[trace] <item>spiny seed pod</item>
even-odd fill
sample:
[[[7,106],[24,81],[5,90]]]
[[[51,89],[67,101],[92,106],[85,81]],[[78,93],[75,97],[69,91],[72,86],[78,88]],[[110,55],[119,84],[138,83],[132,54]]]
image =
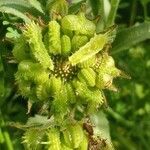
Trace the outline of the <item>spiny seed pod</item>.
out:
[[[29,129],[24,133],[23,138],[23,144],[24,142],[27,146],[27,149],[39,149],[40,147],[40,143],[42,139],[44,134],[46,133],[41,130],[33,129]]]
[[[18,70],[21,71],[27,72],[27,71],[31,70],[31,66],[34,64],[33,61],[29,60],[24,60],[20,62],[18,66]]]
[[[62,132],[63,134],[63,136],[64,144],[70,148],[72,148],[73,143],[72,145],[72,139],[70,131],[67,129]]]
[[[81,82],[85,82],[87,85],[92,87],[95,86],[96,73],[95,72],[92,68],[88,68],[84,69],[85,68],[81,69],[82,70],[78,73],[78,77]]]
[[[81,125],[77,124],[69,126],[68,125],[67,129],[63,131],[63,135],[65,144],[69,147],[74,149],[77,148],[78,148],[82,141],[84,136],[84,133],[82,128]]]
[[[90,97],[92,96],[90,95],[91,93],[89,89],[87,87],[85,83],[80,82],[77,80],[73,80],[72,84],[73,82],[73,86],[76,90],[76,95],[84,99],[85,100]]]
[[[25,79],[23,80],[33,81],[37,84],[40,84],[46,82],[48,79],[48,74],[42,66],[38,63],[33,63],[33,62],[29,60],[24,60],[26,61],[23,61],[19,64],[18,69],[18,73],[16,75],[21,77]]]
[[[71,43],[70,39],[67,35],[63,35],[61,39],[61,54],[64,56],[68,56],[71,52]]]
[[[55,76],[51,76],[50,79],[50,90],[53,96],[58,92],[60,92],[62,84],[62,82],[60,78],[56,78]]]
[[[101,91],[96,89],[97,90],[93,90],[93,93],[91,90],[91,93],[93,97],[93,99],[89,101],[88,100],[88,104],[87,109],[86,109],[88,114],[90,114],[96,112],[99,107],[104,103],[104,99]]]
[[[104,48],[104,46],[108,41],[109,40],[108,35],[107,33],[103,34],[99,34],[97,35],[95,34],[96,35],[92,38],[91,38],[89,42],[83,46],[77,51],[69,57],[69,60],[72,65],[75,65],[89,59],[90,58],[96,54]]]
[[[47,100],[49,97],[48,93],[47,93],[45,85],[44,87],[42,83],[40,86],[39,84],[36,88],[36,95],[39,100]]]
[[[99,73],[96,79],[96,87],[100,88],[98,89],[103,89],[107,88],[111,86],[113,81],[113,77],[111,75],[104,73]]]
[[[93,56],[87,60],[82,62],[83,63],[79,63],[78,66],[80,68],[90,68],[88,67],[94,68],[96,64],[96,59],[97,59],[95,55]]]
[[[73,148],[78,148],[82,141],[84,136],[83,129],[81,125],[77,124],[76,124],[72,126],[71,126],[69,130],[70,130],[72,139]]]
[[[71,104],[76,102],[75,88],[74,90],[73,87],[71,83],[67,83],[65,84],[67,93],[67,98]]]
[[[33,73],[33,79],[34,77],[33,81],[37,84],[42,84],[48,81],[49,77],[47,72],[42,70],[43,69],[37,69],[39,70],[35,70]],[[41,71],[41,72],[40,73],[40,71]]]
[[[100,107],[103,103],[103,97],[102,92],[98,89],[94,88],[90,89],[82,82],[76,81],[74,81],[73,85],[75,86],[76,90],[77,96],[82,99],[81,104],[88,104],[88,107],[84,110],[87,110],[87,113],[92,113],[96,111],[98,107]]]
[[[51,20],[52,19],[57,19],[58,18],[57,14],[62,15],[60,16],[64,16],[68,14],[68,2],[65,0],[55,0],[51,2],[50,2],[48,6],[48,8]]]
[[[18,38],[15,44],[12,52],[14,57],[16,58],[16,60],[20,62],[20,61],[25,60],[30,58],[30,50],[23,36],[19,37],[21,38]]]
[[[94,23],[86,18],[84,14],[85,13],[80,12],[82,13],[80,13],[77,15],[68,15],[63,18],[62,17],[61,24],[61,25],[63,29],[67,29],[73,31],[75,31],[79,34],[87,35],[91,35],[94,34],[94,33],[96,29],[96,27]]]
[[[80,31],[77,31],[81,34],[87,35],[91,35],[90,36],[94,34],[96,29],[96,25],[91,21],[89,20],[85,17],[85,13],[81,12],[78,14],[78,16],[79,22],[81,26],[81,27]]]
[[[81,143],[80,144],[80,145],[77,150],[88,150],[88,139],[86,134],[84,133],[83,139]]]
[[[22,93],[20,94],[26,98],[28,98],[31,94],[31,83],[21,80],[22,81],[17,80],[17,82],[19,85],[19,92]]]
[[[77,50],[82,46],[86,44],[88,41],[88,37],[84,35],[74,35],[72,39],[72,50],[73,52]]]
[[[61,123],[63,120],[65,115],[67,114],[68,110],[68,102],[66,89],[64,85],[62,85],[60,90],[59,92],[58,90],[54,96],[54,101],[53,99],[51,110],[52,108],[52,113],[54,114],[55,120],[56,122]]]
[[[63,17],[61,21],[61,26],[64,30],[65,29],[73,31],[80,30],[81,26],[80,28],[80,23],[78,21],[78,16],[74,15],[68,15],[64,17]]]
[[[22,80],[27,81],[31,81],[33,79],[33,75],[31,71],[29,69],[29,72],[27,68],[30,67],[24,63],[20,63],[18,67],[18,71],[16,72],[15,77],[16,81]]]
[[[60,134],[60,131],[56,128],[52,128],[47,131],[48,141],[50,142],[50,146],[49,144],[48,150],[61,150]]]
[[[106,69],[108,67],[115,67],[115,62],[113,58],[107,54],[105,54],[104,53],[103,58],[105,65]]]
[[[58,21],[50,21],[48,27],[49,29],[48,34],[49,40],[48,38],[49,42],[49,53],[52,54],[56,55],[61,53],[61,47],[60,32],[60,27],[59,23],[56,22]]]
[[[29,42],[31,53],[31,54],[37,62],[38,61],[44,68],[48,68],[52,70],[53,70],[53,66],[54,67],[51,59],[50,56],[49,56],[44,44],[42,41],[42,33],[41,29],[39,25],[34,23],[34,22],[31,23],[26,25],[26,30],[23,31],[25,36],[26,37],[28,42]]]

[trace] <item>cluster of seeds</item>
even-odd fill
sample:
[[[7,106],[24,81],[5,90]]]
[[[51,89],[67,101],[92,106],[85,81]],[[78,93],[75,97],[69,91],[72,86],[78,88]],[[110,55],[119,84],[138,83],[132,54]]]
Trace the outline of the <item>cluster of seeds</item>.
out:
[[[64,59],[58,56],[59,57],[55,57],[53,58],[54,70],[52,72],[55,77],[61,77],[61,79],[65,82],[69,80],[73,79],[73,77],[77,75],[78,70],[76,66],[73,66]]]
[[[89,114],[95,112],[104,102],[104,96],[103,89],[117,90],[113,84],[113,79],[121,75],[121,71],[115,67],[114,59],[103,49],[107,44],[111,44],[112,39],[111,38],[112,31],[110,30],[104,33],[96,33],[96,24],[86,18],[83,12],[80,12],[76,15],[67,15],[58,20],[54,20],[50,21],[46,28],[43,29],[38,23],[32,22],[26,25],[26,27],[22,35],[18,40],[13,49],[13,54],[18,62],[18,70],[15,75],[18,86],[18,89],[21,95],[28,99],[32,103],[40,101],[48,105],[50,117],[54,117],[56,123],[58,128],[51,128],[48,132],[48,140],[51,142],[49,150],[77,149],[86,150],[88,146],[87,134],[83,129],[81,123],[67,129],[67,125],[66,128],[63,132],[60,128],[66,119],[70,118],[76,122],[80,121],[82,122],[83,118]],[[29,132],[26,132],[24,138],[26,143],[28,142]],[[63,149],[59,147],[64,147]]]

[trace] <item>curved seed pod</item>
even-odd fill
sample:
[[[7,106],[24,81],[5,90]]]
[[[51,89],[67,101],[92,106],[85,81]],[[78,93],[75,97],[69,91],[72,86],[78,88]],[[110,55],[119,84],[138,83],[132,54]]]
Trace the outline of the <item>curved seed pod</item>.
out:
[[[61,79],[59,78],[54,77],[56,76],[51,76],[50,79],[50,84],[49,82],[50,86],[50,89],[51,93],[53,96],[57,93],[60,92],[62,84]]]
[[[38,99],[36,96],[36,91],[34,86],[30,86],[34,83],[33,82],[28,80],[30,78],[26,77],[23,77],[18,74],[18,73],[17,71],[15,78],[16,76],[16,81],[18,85],[18,90],[21,95],[26,98],[27,98],[32,101],[37,101]],[[24,80],[24,78],[27,78],[27,80]]]
[[[60,32],[60,27],[59,23],[56,22],[58,21],[50,21],[48,27],[49,29],[48,34],[49,40],[48,38],[49,42],[49,53],[56,55],[61,53],[61,47]]]
[[[64,17],[61,19],[61,26],[63,30],[65,29],[73,31],[79,31],[81,27],[79,26],[81,26],[79,22],[78,21],[78,16],[76,15],[68,15]]]
[[[72,39],[72,50],[73,52],[77,50],[82,46],[86,44],[88,41],[88,37],[84,35],[74,35]]]
[[[20,62],[18,66],[18,71],[22,71],[26,72],[30,70],[31,70],[31,66],[34,64],[32,60],[24,60]]]
[[[30,50],[24,38],[23,37],[22,35],[18,40],[17,38],[17,42],[16,42],[12,51],[13,55],[16,59],[16,60],[20,62],[20,61],[29,59],[30,57],[30,53],[29,52]]]
[[[65,144],[69,147],[74,149],[79,147],[79,146],[81,143],[83,139],[84,134],[83,131],[82,126],[77,123],[73,125],[67,127],[67,129],[63,131],[63,136]]]
[[[94,33],[96,29],[96,27],[94,23],[86,18],[84,14],[85,13],[80,12],[82,13],[80,13],[77,15],[68,15],[63,18],[62,17],[61,24],[61,25],[63,29],[67,29],[72,31],[76,31],[77,33],[86,35],[90,35],[94,34]]]
[[[105,67],[115,67],[115,62],[113,58],[107,54],[107,56],[103,56]]]
[[[80,68],[86,68],[93,67],[94,68],[96,64],[96,56],[95,55],[93,56],[87,60],[82,62],[83,63],[79,63],[78,66]]]
[[[87,85],[92,87],[95,86],[96,73],[95,72],[92,68],[88,68],[84,69],[85,68],[81,69],[82,70],[78,73],[78,77],[81,82],[85,82]]]
[[[88,104],[88,109],[87,107],[88,112],[92,112],[96,111],[96,108],[98,108],[100,104],[101,105],[103,102],[103,97],[101,91],[97,89],[88,89],[86,85],[85,84],[78,81],[77,80],[74,84],[74,85],[76,89],[77,95],[82,99],[81,104]]]
[[[55,121],[59,123],[61,123],[63,121],[64,117],[67,113],[68,111],[68,102],[66,89],[64,85],[61,85],[61,87],[60,91],[57,91],[54,96],[54,99],[52,103],[52,107],[51,108],[54,115]]]
[[[92,94],[93,96],[92,92],[88,89],[86,84],[75,80],[74,82],[73,80],[73,85],[76,91],[76,95],[83,99],[81,102],[84,103],[88,101],[91,101],[93,98]]]
[[[66,86],[67,96],[69,102],[71,103],[75,103],[76,101],[76,96],[72,85],[70,84],[72,83],[66,83],[65,86]]]
[[[63,35],[61,39],[61,54],[64,56],[68,56],[71,52],[71,43],[70,39],[67,35]]]
[[[48,73],[45,69],[40,66],[40,64],[33,64],[33,66],[31,66],[31,70],[33,77],[33,81],[37,84],[41,84],[47,82],[49,78],[49,74]]]
[[[21,95],[27,98],[31,95],[31,83],[21,80],[22,81],[17,80],[19,91]]]
[[[40,69],[37,71],[33,72],[33,81],[37,84],[42,84],[48,81],[49,77],[48,73]],[[40,71],[41,71],[41,72],[40,73]]]
[[[87,113],[90,114],[97,111],[98,108],[104,103],[104,99],[101,91],[96,89],[97,90],[93,89],[95,90],[91,91],[91,93],[93,97],[93,99],[89,101],[88,102]]]
[[[54,67],[51,59],[50,56],[49,56],[44,44],[42,40],[42,33],[41,29],[39,25],[34,23],[34,22],[31,23],[26,25],[26,30],[24,30],[24,34],[28,41],[31,49],[30,48],[31,52],[31,53],[36,61],[38,61],[44,68],[48,68],[52,70],[53,70],[53,66]]]
[[[81,125],[77,124],[76,124],[72,126],[71,126],[69,130],[70,130],[71,136],[72,138],[73,148],[78,148],[82,141],[84,136],[83,129]]]
[[[96,87],[100,88],[98,89],[103,89],[107,88],[111,86],[113,81],[113,77],[111,75],[104,73],[100,73],[97,75],[96,82]]]
[[[33,64],[34,63],[29,60],[25,60],[27,61],[21,61],[18,66],[18,70],[16,74],[15,73],[15,78],[18,82],[18,80],[31,81],[33,79],[33,75],[31,71],[31,67]]]
[[[89,20],[85,17],[85,13],[81,12],[78,14],[78,18],[80,25],[81,23],[81,28],[79,32],[81,33],[79,34],[92,35],[94,34],[96,30],[96,26],[93,22]]]
[[[23,144],[24,142],[27,147],[27,149],[40,149],[40,143],[42,140],[45,133],[45,132],[42,131],[44,130],[32,129],[34,128],[30,129],[29,129],[24,133],[23,138]]]
[[[88,139],[85,133],[84,134],[83,139],[78,149],[76,150],[88,150]]]
[[[36,95],[39,100],[47,100],[49,97],[48,92],[47,94],[46,87],[43,85],[37,85],[36,90]]]
[[[81,63],[86,60],[87,60],[96,54],[104,48],[104,45],[108,42],[108,38],[109,39],[107,34],[98,34],[100,35],[96,35],[92,38],[91,38],[89,42],[83,46],[77,51],[69,57],[69,60],[72,65],[77,65],[75,64]]]
[[[59,0],[55,1],[56,0],[53,1],[48,4],[48,8],[51,20],[52,19],[57,19],[58,16],[55,16],[55,14],[61,14],[59,15],[64,16],[68,14],[68,2],[65,0]]]
[[[48,74],[42,66],[38,63],[33,63],[32,61],[28,60],[23,60],[25,61],[21,61],[18,67],[18,70],[17,74],[21,76],[23,76],[21,77],[25,80],[33,81],[38,84],[41,84],[47,81],[48,79]]]
[[[50,142],[50,146],[49,144],[48,150],[61,150],[60,134],[60,131],[56,128],[52,128],[47,131],[48,141]]]
[[[68,129],[68,128],[61,133],[63,133],[63,137],[65,145],[69,147],[70,148],[72,148],[73,142],[72,144],[72,139],[70,131]]]

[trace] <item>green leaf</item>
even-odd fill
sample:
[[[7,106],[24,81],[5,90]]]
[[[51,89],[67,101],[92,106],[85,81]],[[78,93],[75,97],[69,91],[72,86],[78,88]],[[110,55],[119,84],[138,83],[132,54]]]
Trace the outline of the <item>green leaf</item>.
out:
[[[0,0],[0,7],[3,6],[16,5],[20,6],[21,8],[21,6],[29,8],[30,7],[32,7],[28,4],[29,3],[24,0]]]
[[[7,13],[14,15],[22,19],[27,23],[29,23],[31,20],[25,15],[21,12],[13,8],[5,6],[1,6],[3,7],[0,7],[0,12]]]
[[[27,122],[26,124],[22,124],[17,122],[8,122],[8,123],[10,126],[25,130],[28,129],[46,129],[52,126],[54,126],[54,119],[52,116],[49,120],[48,117],[39,115],[35,115],[34,117],[30,117]]]
[[[36,0],[28,0],[29,4],[33,7],[40,12],[44,14],[44,12],[40,3],[41,2],[39,2]]]
[[[17,30],[14,29],[10,27],[7,28],[8,33],[7,31],[6,36],[8,38],[12,38],[16,39],[20,37],[20,35]]]
[[[112,47],[112,52],[113,54],[121,51],[127,49],[131,48],[131,47],[140,42],[144,41],[148,39],[150,39],[150,22],[146,22],[141,24],[140,25],[131,27],[126,29],[121,30],[123,31],[118,32],[115,40]]]

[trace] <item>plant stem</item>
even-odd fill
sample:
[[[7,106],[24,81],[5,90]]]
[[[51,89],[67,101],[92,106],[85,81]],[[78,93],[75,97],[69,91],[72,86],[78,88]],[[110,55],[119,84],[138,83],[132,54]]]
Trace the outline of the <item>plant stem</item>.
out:
[[[4,137],[1,129],[0,127],[0,143],[4,143],[5,139],[4,141]]]
[[[135,16],[136,18],[137,6],[137,0],[133,0],[132,2],[131,11],[130,23],[129,24],[130,26],[134,24]]]
[[[146,5],[143,6],[144,12],[144,19],[146,20],[148,18],[147,7]]]
[[[114,111],[110,108],[108,108],[107,111],[109,114],[110,115],[119,122],[128,127],[132,127],[134,125],[133,122],[129,121],[125,119],[120,115]]]
[[[7,150],[14,150],[13,147],[12,141],[11,140],[9,134],[6,129],[4,130],[3,131],[3,137],[7,147]],[[1,121],[0,119],[1,126],[5,127],[5,123],[2,117],[2,115],[0,111]]]
[[[7,131],[4,131],[3,134],[7,147],[7,150],[14,150],[13,147],[9,134]]]
[[[119,4],[120,0],[111,0],[111,9],[107,20],[106,27],[109,27],[113,25],[115,20],[116,14]]]

